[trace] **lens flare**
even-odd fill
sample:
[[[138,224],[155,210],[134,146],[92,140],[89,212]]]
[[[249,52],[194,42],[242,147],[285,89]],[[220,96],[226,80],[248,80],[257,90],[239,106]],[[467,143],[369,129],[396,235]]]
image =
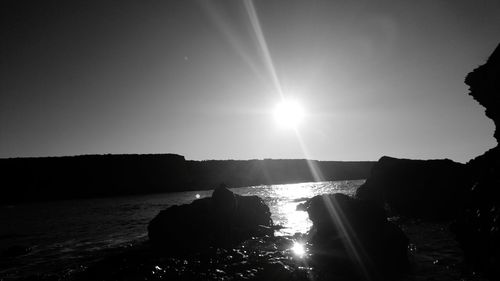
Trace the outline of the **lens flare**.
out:
[[[281,84],[277,74],[277,72],[272,59],[271,53],[269,50],[260,22],[259,18],[252,0],[245,0],[244,4],[248,14],[250,22],[254,31],[263,59],[266,66],[274,84],[275,88],[282,98],[284,96],[283,93]]]
[[[305,253],[306,253],[304,244],[303,244],[299,242],[294,242],[293,247],[291,249],[293,253],[297,256],[301,257],[305,255]]]
[[[294,129],[300,124],[304,117],[304,111],[300,105],[297,101],[288,100],[284,100],[276,106],[274,112],[274,116],[277,123],[280,127],[285,128],[290,128]]]

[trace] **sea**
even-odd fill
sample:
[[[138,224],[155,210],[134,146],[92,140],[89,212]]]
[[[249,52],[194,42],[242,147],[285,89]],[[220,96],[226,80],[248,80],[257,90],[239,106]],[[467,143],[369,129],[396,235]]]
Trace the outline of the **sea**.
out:
[[[82,199],[68,200],[0,206],[0,256],[14,246],[20,249],[26,249],[26,253],[13,257],[0,257],[0,278],[14,278],[58,271],[62,268],[69,270],[83,266],[104,250],[126,247],[147,239],[147,225],[160,211],[174,205],[187,204],[197,199],[211,196],[212,190],[193,191],[107,198]],[[311,223],[306,212],[296,210],[297,205],[316,195],[336,192],[352,195],[365,180],[353,180],[349,181],[334,181],[241,187],[231,189],[234,193],[242,195],[258,195],[269,206],[274,224],[282,227],[274,234],[279,236],[305,233],[311,228]]]
[[[182,192],[106,198],[68,200],[0,206],[0,281],[17,279],[27,277],[45,276],[55,274],[59,280],[85,269],[87,265],[117,251],[126,250],[147,241],[147,225],[162,210],[174,205],[187,204],[197,199],[211,196],[212,190]],[[449,223],[445,222],[436,223],[393,217],[388,218],[399,225],[410,239],[408,253],[412,269],[411,273],[401,281],[440,280],[482,281],[487,280],[463,264],[463,253],[449,229]],[[293,236],[298,233],[307,233],[312,225],[306,212],[296,210],[297,205],[316,195],[331,193],[343,193],[352,196],[358,187],[363,184],[365,180],[350,180],[255,186],[232,188],[233,192],[242,195],[258,195],[269,206],[274,224],[282,227],[275,231],[275,236]],[[14,247],[19,253],[13,257],[5,254]]]

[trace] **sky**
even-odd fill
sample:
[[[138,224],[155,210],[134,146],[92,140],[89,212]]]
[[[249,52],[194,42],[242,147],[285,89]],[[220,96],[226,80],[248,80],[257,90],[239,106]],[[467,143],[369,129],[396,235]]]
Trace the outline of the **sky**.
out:
[[[0,158],[76,155],[86,154],[177,153],[194,160],[213,159],[257,159],[376,160],[385,155],[404,158],[425,159],[445,158],[465,162],[495,146],[493,122],[484,116],[484,109],[468,95],[468,88],[463,82],[466,74],[485,62],[500,40],[500,0],[364,1],[209,1],[41,1],[5,0],[0,5]],[[274,110],[283,99],[296,101],[303,108],[303,120],[293,129],[280,127],[273,118]]]

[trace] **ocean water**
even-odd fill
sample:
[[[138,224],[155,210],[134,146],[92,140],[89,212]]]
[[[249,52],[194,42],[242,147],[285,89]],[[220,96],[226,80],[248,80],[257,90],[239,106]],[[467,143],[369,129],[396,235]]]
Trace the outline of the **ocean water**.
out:
[[[31,248],[31,252],[7,261],[0,261],[0,276],[13,277],[41,272],[49,272],[63,265],[70,268],[82,264],[97,251],[127,246],[134,242],[147,239],[147,224],[161,210],[173,205],[190,203],[197,198],[209,197],[213,191],[191,191],[183,192],[122,197],[56,201],[6,206],[0,206],[0,254],[13,245],[18,245]],[[275,235],[290,235],[307,232],[311,225],[306,212],[296,211],[296,206],[309,198],[319,194],[339,192],[351,195],[365,180],[341,181],[255,186],[231,189],[236,193],[242,195],[256,195],[262,198],[270,208],[274,223],[283,226]]]

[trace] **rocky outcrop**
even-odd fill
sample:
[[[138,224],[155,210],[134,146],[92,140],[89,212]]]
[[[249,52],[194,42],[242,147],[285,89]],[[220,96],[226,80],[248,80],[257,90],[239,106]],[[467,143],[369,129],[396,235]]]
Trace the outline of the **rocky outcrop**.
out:
[[[415,218],[434,219],[454,219],[463,208],[464,198],[471,182],[466,166],[447,159],[441,160],[420,160],[400,159],[383,156],[375,165],[372,170],[371,175],[367,180],[357,191],[356,196],[361,199],[374,201],[381,206],[386,205],[395,213]]]
[[[464,165],[447,160],[411,160],[382,157],[375,165],[368,180],[358,189],[356,197],[369,200],[381,206],[388,206],[393,211],[407,216],[430,219],[455,219],[452,228],[464,251],[467,261],[477,270],[485,273],[493,279],[500,277],[500,177],[500,147],[497,146]],[[477,68],[466,76],[465,83],[470,86],[470,95],[486,109],[486,116],[492,119],[496,127],[494,135],[498,142],[500,138],[499,124],[500,116],[500,44],[485,64]]]
[[[495,124],[496,128],[494,136],[500,142],[500,134],[499,130],[500,120],[500,45],[498,45],[485,64],[475,69],[466,76],[465,82],[470,88],[470,95],[480,104],[485,107],[486,111],[485,112],[486,116],[492,119]]]
[[[231,247],[249,238],[269,235],[273,235],[272,222],[268,206],[258,196],[241,196],[233,193],[225,187],[220,187],[213,191],[212,197],[195,200],[190,204],[170,207],[162,211],[149,223],[148,230],[149,239],[156,246],[163,249],[187,251],[204,249],[210,246],[225,247]]]
[[[316,254],[316,259],[337,260],[347,258],[356,269],[365,277],[385,276],[405,272],[409,269],[407,254],[408,239],[402,231],[394,224],[388,221],[384,210],[367,201],[352,198],[346,195],[338,193],[332,194],[318,195],[307,201],[304,205],[313,224],[310,234],[313,250]]]
[[[498,146],[466,163],[473,176],[474,181],[467,193],[467,199],[465,209],[452,226],[458,240],[462,246],[467,260],[478,270],[484,272],[492,278],[498,280],[500,274],[500,150]],[[498,142],[500,139],[499,124],[500,118],[500,44],[485,64],[477,68],[467,75],[465,83],[470,86],[470,95],[477,101],[486,108],[486,115],[494,121],[496,128],[494,135]]]

